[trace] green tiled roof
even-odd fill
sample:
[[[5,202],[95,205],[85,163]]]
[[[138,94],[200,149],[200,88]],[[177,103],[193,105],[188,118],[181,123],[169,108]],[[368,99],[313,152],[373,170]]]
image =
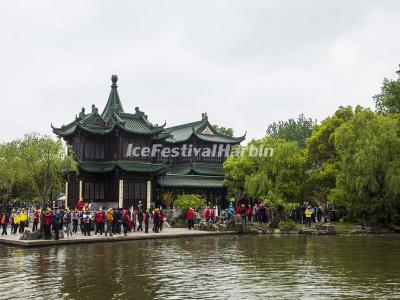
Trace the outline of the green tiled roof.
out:
[[[206,114],[203,113],[202,120],[198,121],[167,128],[166,129],[171,135],[171,137],[167,138],[166,141],[172,143],[177,143],[184,142],[194,136],[203,141],[210,142],[218,143],[235,144],[239,143],[245,139],[245,135],[240,137],[230,137],[221,133],[217,132],[209,122]],[[202,133],[204,129],[209,129],[209,134]]]
[[[164,175],[158,180],[158,184],[163,187],[192,187],[197,188],[195,187],[208,188],[223,188],[223,177],[217,176],[209,176],[187,175]]]
[[[115,162],[87,162],[83,163],[79,163],[78,165],[80,169],[86,172],[91,173],[104,173],[113,171],[116,165]]]
[[[162,163],[155,164],[149,163],[137,163],[126,161],[117,161],[117,166],[121,169],[128,172],[132,172],[149,173],[158,172],[167,168],[166,164]]]
[[[181,175],[196,174],[201,175],[220,176],[224,176],[224,172],[222,164],[218,164],[198,163],[193,163],[191,164],[181,164],[173,165],[168,172],[168,174],[177,174]]]
[[[149,173],[153,173],[161,171],[168,167],[163,163],[154,164],[150,163],[144,163],[125,161],[112,161],[110,162],[82,162],[78,164],[80,169],[86,172],[91,173],[104,173],[113,171],[115,168],[119,168],[124,171],[128,172]]]
[[[113,83],[111,87],[111,91],[106,105],[101,115],[98,112],[98,110],[93,104],[91,113],[85,114],[84,108],[75,120],[67,125],[60,128],[56,128],[52,126],[54,133],[62,137],[72,136],[78,129],[92,134],[103,135],[111,133],[116,127],[126,132],[145,135],[150,135],[155,138],[165,138],[169,136],[164,129],[165,124],[162,126],[154,125],[149,122],[145,113],[141,111],[136,106],[134,114],[126,113],[124,111],[119,97],[116,84],[117,80],[116,74],[112,76]],[[164,133],[164,135],[160,135],[160,133]]]
[[[102,118],[107,122],[112,118],[114,113],[118,114],[119,113],[124,112],[119,96],[117,89],[117,87],[118,87],[116,83],[118,79],[117,75],[112,75],[112,84],[111,88],[112,88],[106,105],[101,115]]]
[[[92,111],[86,114],[84,108],[79,114],[73,122],[58,128],[52,126],[54,133],[60,137],[66,137],[74,135],[78,130],[97,135],[104,135],[112,133],[116,128],[130,133],[150,136],[152,140],[165,140],[170,143],[178,143],[185,142],[193,136],[202,141],[215,143],[234,144],[238,144],[245,139],[245,136],[237,137],[230,137],[216,131],[208,121],[208,116],[204,113],[201,120],[168,128],[165,128],[165,122],[163,126],[154,125],[148,121],[147,115],[136,107],[133,114],[124,112],[120,98],[117,89],[117,76],[113,74],[111,90],[107,103],[101,115],[98,113],[98,109],[92,104]]]

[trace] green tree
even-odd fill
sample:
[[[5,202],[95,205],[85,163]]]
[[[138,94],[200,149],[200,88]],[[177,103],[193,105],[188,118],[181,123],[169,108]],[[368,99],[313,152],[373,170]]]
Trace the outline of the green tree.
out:
[[[206,204],[206,202],[205,198],[199,195],[195,194],[183,194],[178,196],[174,203],[174,206],[179,210],[186,211],[190,208],[196,209],[200,208]]]
[[[224,163],[225,176],[224,179],[224,184],[227,188],[228,192],[234,194],[238,200],[244,195],[246,179],[247,176],[254,173],[258,169],[257,162],[253,159],[247,156],[241,156],[237,157],[229,156]]]
[[[338,155],[335,144],[335,132],[341,125],[351,120],[354,114],[353,109],[349,106],[345,107],[341,107],[335,112],[333,116],[326,118],[320,125],[316,125],[311,135],[307,140],[306,146],[306,170],[309,175],[308,179],[307,188],[316,202],[326,202],[329,194],[336,184],[336,178],[340,168]]]
[[[234,132],[233,128],[224,127],[216,125],[213,125],[213,127],[217,132],[221,133],[230,137],[233,137],[234,136]]]
[[[340,169],[337,179],[337,186],[332,192],[330,199],[348,206],[355,217],[363,218],[387,224],[394,220],[399,221],[400,205],[400,127],[399,116],[386,116],[378,115],[369,110],[359,110],[351,121],[342,125],[335,133],[335,145],[340,157]]]
[[[266,132],[267,136],[288,141],[296,142],[300,148],[304,149],[306,139],[312,134],[313,129],[317,122],[312,120],[311,118],[305,118],[303,114],[300,114],[296,120],[292,118],[286,121],[282,121],[271,123],[273,124],[268,125]]]
[[[32,193],[42,201],[42,209],[44,209],[46,201],[52,200],[51,195],[56,196],[61,192],[62,182],[67,174],[73,172],[77,172],[77,164],[73,157],[71,150],[67,151],[66,147],[62,144],[61,140],[54,140],[48,136],[34,133],[32,134],[27,134],[21,142],[19,148],[19,153],[22,164],[21,169],[23,173],[27,175]],[[42,217],[40,227],[42,229],[43,219]]]
[[[245,148],[249,149],[250,147],[265,148],[273,149],[273,155],[266,157],[252,157],[247,155],[235,157],[229,157],[224,164],[225,173],[224,184],[227,188],[229,192],[233,192],[239,201],[244,195],[259,202],[272,193],[281,195],[285,201],[289,201],[298,202],[304,198],[303,189],[306,173],[304,169],[304,163],[305,161],[303,153],[295,142],[288,142],[270,137],[266,137],[262,139],[251,141]]]
[[[304,169],[304,157],[296,142],[288,142],[268,137],[252,142],[253,145],[258,147],[262,146],[273,149],[273,155],[270,157],[250,157],[254,162],[256,167],[253,173],[247,175],[245,181],[245,191],[247,195],[255,199],[259,199],[267,196],[270,191],[276,194],[282,195],[282,198],[290,202],[299,202],[303,197],[303,181],[306,176]]]
[[[384,114],[400,113],[400,78],[396,80],[392,80],[385,78],[382,84],[380,93],[373,96],[377,112]],[[400,76],[400,71],[395,72]]]
[[[13,191],[25,181],[26,177],[22,169],[22,160],[18,157],[20,141],[16,140],[11,142],[0,144],[0,190],[3,197],[3,207],[6,201],[10,200]]]

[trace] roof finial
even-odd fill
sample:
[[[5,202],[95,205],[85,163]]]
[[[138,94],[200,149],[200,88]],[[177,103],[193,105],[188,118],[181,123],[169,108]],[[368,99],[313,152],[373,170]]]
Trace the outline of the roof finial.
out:
[[[117,85],[116,84],[118,80],[118,76],[116,75],[112,75],[111,79],[112,83],[112,87],[117,87]]]
[[[81,112],[79,114],[79,118],[83,118],[85,115],[85,109],[86,108],[82,107]]]
[[[92,104],[92,113],[98,113],[98,110],[94,104]]]

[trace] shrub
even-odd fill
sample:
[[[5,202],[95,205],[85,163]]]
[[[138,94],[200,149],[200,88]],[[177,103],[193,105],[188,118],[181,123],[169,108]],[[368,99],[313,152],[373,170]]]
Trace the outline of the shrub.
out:
[[[279,228],[281,231],[285,231],[296,230],[297,226],[297,225],[294,221],[290,220],[284,220],[286,221],[281,221],[279,224]]]
[[[202,196],[195,194],[183,194],[178,196],[174,203],[174,206],[179,210],[185,211],[189,209],[190,208],[197,209],[205,205],[206,201],[205,200]]]

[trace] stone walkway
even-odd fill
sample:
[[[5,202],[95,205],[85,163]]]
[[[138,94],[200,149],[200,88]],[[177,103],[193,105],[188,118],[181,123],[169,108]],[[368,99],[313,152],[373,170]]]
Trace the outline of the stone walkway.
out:
[[[8,236],[0,236],[0,244],[5,244],[14,246],[31,247],[53,245],[70,244],[85,243],[104,242],[125,241],[132,240],[157,239],[187,237],[206,236],[218,235],[235,234],[235,232],[215,232],[209,231],[189,230],[185,228],[164,228],[161,233],[156,233],[149,231],[149,233],[139,232],[131,232],[127,234],[127,236],[117,234],[112,236],[105,237],[105,235],[94,235],[93,231],[90,236],[83,236],[79,230],[77,234],[68,238],[64,232],[64,239],[56,240],[20,240],[21,234],[12,235],[8,232]],[[30,231],[30,228],[26,229]]]

